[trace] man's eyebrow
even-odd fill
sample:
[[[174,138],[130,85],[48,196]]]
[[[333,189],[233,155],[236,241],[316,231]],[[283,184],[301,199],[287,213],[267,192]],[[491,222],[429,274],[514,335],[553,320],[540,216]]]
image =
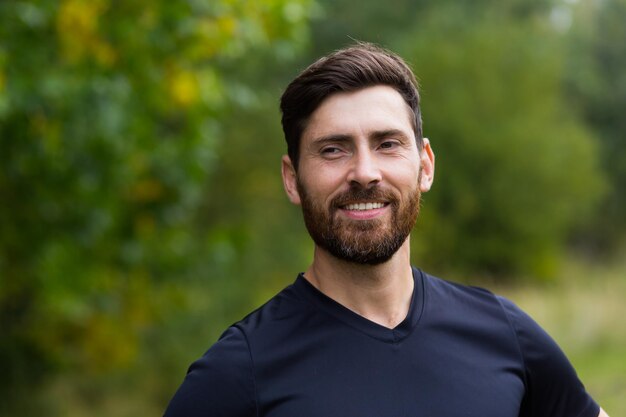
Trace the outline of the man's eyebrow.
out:
[[[331,134],[329,135],[323,136],[316,138],[312,141],[312,145],[317,146],[321,146],[330,143],[342,143],[347,142],[352,140],[351,136],[347,134]]]
[[[311,143],[311,145],[317,147],[323,146],[327,144],[344,143],[349,142],[353,140],[352,136],[348,134],[331,134],[315,138]],[[406,134],[406,133],[399,129],[385,129],[372,132],[368,135],[370,140],[378,141],[386,138],[393,137],[399,137],[409,139]]]
[[[370,138],[375,140],[379,140],[391,137],[395,137],[399,136],[403,138],[407,138],[407,135],[402,130],[396,129],[387,129],[385,130],[375,131],[370,134]]]

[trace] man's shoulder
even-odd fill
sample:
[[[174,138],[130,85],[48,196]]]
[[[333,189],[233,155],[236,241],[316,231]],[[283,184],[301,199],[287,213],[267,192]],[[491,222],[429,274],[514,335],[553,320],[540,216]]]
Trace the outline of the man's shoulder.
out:
[[[296,289],[294,283],[286,287],[260,306],[235,323],[231,325],[231,328],[236,328],[247,338],[266,333],[273,333],[297,319],[308,312],[310,308],[306,301]]]
[[[426,308],[435,309],[440,315],[464,318],[468,320],[485,319],[485,323],[491,323],[495,320],[510,324],[510,314],[520,311],[514,303],[503,297],[485,288],[451,281],[422,272],[425,302]],[[444,308],[447,313],[441,312]]]
[[[285,330],[294,327],[292,322],[302,315],[302,311],[308,308],[294,289],[293,285],[289,285],[262,305],[225,329],[219,338],[207,351],[202,357],[191,366],[190,372],[197,368],[201,369],[210,366],[214,367],[211,373],[216,373],[215,369],[231,369],[234,365],[245,368],[250,366],[251,353],[260,341],[265,344],[270,340],[281,340],[284,335]]]
[[[424,291],[428,293],[433,293],[438,296],[457,299],[457,298],[471,300],[481,300],[499,304],[499,296],[496,295],[491,291],[483,287],[456,282],[438,277],[419,270],[417,270],[421,273],[423,281]]]

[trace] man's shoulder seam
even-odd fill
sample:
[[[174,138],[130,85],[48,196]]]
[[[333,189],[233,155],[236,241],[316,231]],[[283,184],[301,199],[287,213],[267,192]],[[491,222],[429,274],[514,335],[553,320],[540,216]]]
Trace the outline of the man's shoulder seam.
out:
[[[252,351],[248,337],[244,329],[240,325],[239,323],[235,323],[232,327],[240,331],[244,339],[247,348],[250,361],[250,367],[252,379],[254,395],[255,405],[255,413],[256,417],[259,417],[259,402],[256,375],[254,359],[252,353]]]

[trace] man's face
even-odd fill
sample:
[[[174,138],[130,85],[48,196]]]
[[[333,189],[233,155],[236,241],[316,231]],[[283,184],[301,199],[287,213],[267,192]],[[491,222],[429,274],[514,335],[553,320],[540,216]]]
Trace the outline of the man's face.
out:
[[[422,154],[418,151],[412,126],[410,109],[395,90],[387,86],[375,86],[349,93],[337,93],[326,99],[312,115],[301,139],[299,168],[296,174],[287,157],[283,158],[283,173],[286,188],[292,202],[302,205],[305,224],[316,245],[340,259],[363,264],[377,264],[387,261],[405,242],[418,216],[421,192],[428,190],[432,181],[433,158],[427,139]]]

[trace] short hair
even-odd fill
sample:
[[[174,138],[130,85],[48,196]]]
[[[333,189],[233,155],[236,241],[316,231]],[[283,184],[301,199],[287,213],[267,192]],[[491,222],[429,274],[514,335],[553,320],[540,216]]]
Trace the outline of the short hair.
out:
[[[412,111],[413,115],[411,122],[415,133],[418,149],[422,150],[423,144],[422,122],[419,101],[418,83],[413,73],[405,61],[396,54],[370,43],[357,43],[356,45],[336,51],[319,59],[303,71],[288,85],[281,98],[282,125],[287,145],[287,151],[295,170],[298,166],[301,137],[313,112],[321,105],[324,100],[334,93],[356,91],[370,86],[385,85],[392,87],[400,94]]]

